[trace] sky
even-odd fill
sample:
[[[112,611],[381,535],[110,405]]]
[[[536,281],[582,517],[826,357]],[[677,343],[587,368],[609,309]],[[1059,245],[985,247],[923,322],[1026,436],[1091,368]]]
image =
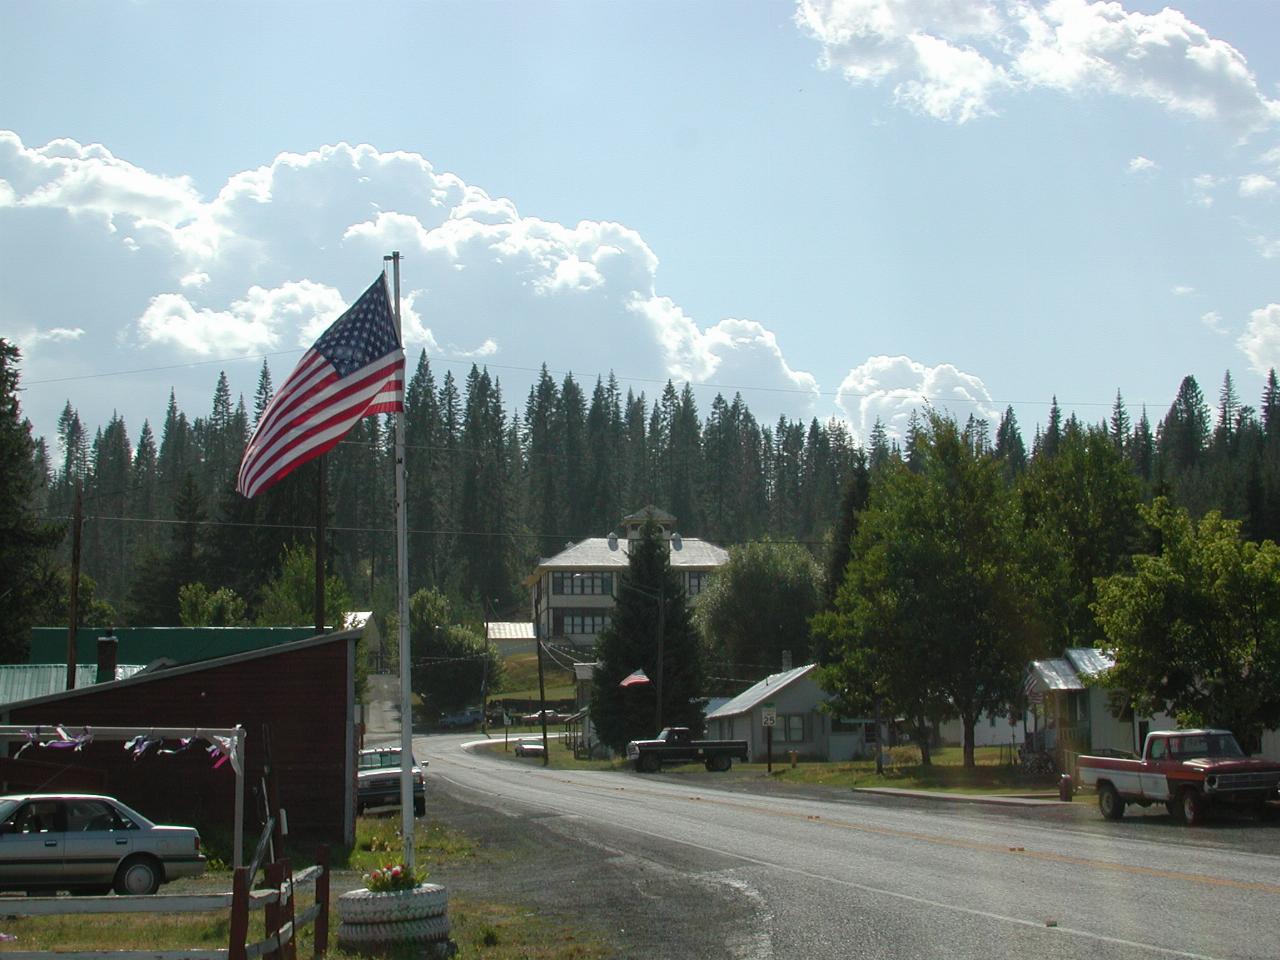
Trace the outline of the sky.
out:
[[[1280,360],[1280,6],[1271,0],[1162,3],[1071,0],[838,0],[681,2],[64,2],[0,2],[0,334],[22,348],[23,411],[50,442],[67,401],[92,429],[119,411],[135,439],[144,418],[158,429],[171,388],[188,416],[206,415],[219,371],[250,404],[264,355],[278,386],[306,347],[376,278],[386,253],[401,251],[404,331],[411,366],[425,349],[437,378],[487,365],[515,413],[542,364],[591,388],[599,374],[654,399],[668,379],[693,385],[704,418],[716,393],[740,394],[760,421],[841,417],[863,441],[877,418],[900,437],[911,411],[928,405],[992,421],[1012,405],[1029,444],[1053,400],[1090,423],[1107,418],[1118,390],[1135,419],[1145,404],[1154,423],[1165,413],[1184,375],[1193,374],[1213,407],[1228,369],[1243,402],[1257,406],[1267,371]]]

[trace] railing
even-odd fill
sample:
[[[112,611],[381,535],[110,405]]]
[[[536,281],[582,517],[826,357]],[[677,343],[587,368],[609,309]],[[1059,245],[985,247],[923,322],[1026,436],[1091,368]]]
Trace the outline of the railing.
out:
[[[252,882],[249,868],[241,867],[234,871],[232,892],[204,895],[160,895],[117,897],[82,897],[6,898],[0,901],[0,913],[11,916],[30,916],[147,913],[184,914],[230,910],[229,948],[180,950],[4,951],[5,960],[182,960],[252,960],[264,956],[277,960],[296,960],[296,933],[314,923],[314,957],[322,957],[328,947],[329,886],[328,847],[321,847],[315,865],[293,876],[287,859],[265,865],[266,889],[250,890]],[[258,910],[265,911],[265,931],[263,940],[247,943],[249,912]],[[294,889],[314,885],[314,903],[295,915]]]

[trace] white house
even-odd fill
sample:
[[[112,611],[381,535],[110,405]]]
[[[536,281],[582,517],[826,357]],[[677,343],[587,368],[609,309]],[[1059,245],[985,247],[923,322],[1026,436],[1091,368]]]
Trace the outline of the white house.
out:
[[[629,566],[628,551],[630,543],[638,538],[645,523],[651,519],[658,525],[670,551],[670,562],[689,598],[696,598],[709,581],[711,575],[728,561],[727,550],[701,539],[680,536],[675,530],[675,517],[651,506],[623,519],[621,526],[622,535],[611,533],[608,537],[590,538],[571,544],[553,556],[540,559],[536,568],[523,582],[530,592],[532,619],[538,636],[561,643],[587,648],[593,647],[597,636],[610,623],[610,615],[617,601],[618,575]]]

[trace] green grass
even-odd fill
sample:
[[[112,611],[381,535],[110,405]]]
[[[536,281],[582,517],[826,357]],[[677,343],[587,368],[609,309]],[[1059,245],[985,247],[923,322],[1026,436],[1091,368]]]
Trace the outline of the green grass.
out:
[[[119,914],[23,917],[0,920],[0,930],[18,938],[10,948],[27,951],[225,949],[230,931],[227,911],[198,914]],[[594,932],[544,918],[519,905],[450,896],[451,938],[457,943],[460,960],[598,960],[614,953]],[[363,871],[400,859],[399,817],[361,817],[357,822],[357,840],[352,850],[334,852],[333,868]],[[433,868],[481,862],[500,853],[483,850],[475,839],[435,822],[425,822],[414,831],[417,863],[429,876]],[[184,893],[229,891],[231,875],[222,871],[201,881],[180,881]],[[329,957],[333,960],[353,960],[360,955],[337,949],[337,890],[331,895]],[[314,927],[308,927],[299,933],[298,955],[304,959],[313,955]],[[263,939],[265,918],[261,910],[250,913],[249,942]],[[391,953],[391,957],[420,957],[421,950],[410,947]],[[301,909],[312,903],[309,889],[299,892],[297,907]],[[295,858],[295,869],[301,869],[304,858]],[[0,917],[4,916],[3,901],[0,897]]]
[[[504,672],[502,690],[490,695],[499,698],[522,699],[538,699],[537,653],[521,653],[512,655],[504,659]],[[562,668],[544,658],[543,681],[547,700],[573,699],[575,693],[575,682],[573,672]]]
[[[558,738],[549,738],[549,767],[553,769],[597,770],[622,770],[631,768],[629,764],[623,757],[612,760],[577,760]],[[543,766],[542,757],[517,757],[514,753],[515,743],[518,738],[513,728],[509,743],[504,741],[500,733],[488,744],[482,745],[477,748],[488,752],[493,756],[524,765]],[[540,739],[542,731],[527,729],[522,737]]]

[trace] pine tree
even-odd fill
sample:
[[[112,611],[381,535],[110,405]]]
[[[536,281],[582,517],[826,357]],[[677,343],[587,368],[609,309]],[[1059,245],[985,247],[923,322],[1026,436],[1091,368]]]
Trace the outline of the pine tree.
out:
[[[1062,414],[1055,395],[1052,399],[1049,417],[1049,421],[1042,439],[1041,453],[1048,458],[1056,455],[1061,445],[1062,439]]]
[[[1127,451],[1130,443],[1131,421],[1120,392],[1118,389],[1116,395],[1109,424],[1109,432],[1116,449],[1123,454]]]
[[[33,507],[37,486],[36,450],[29,423],[22,418],[19,400],[19,349],[0,337],[0,663],[25,662],[36,611],[41,601],[42,571],[48,566],[52,549],[62,535],[61,529],[39,521]]]
[[[1002,473],[1006,482],[1011,482],[1023,473],[1027,464],[1026,450],[1013,408],[1010,404],[1002,416],[997,429],[994,451],[995,458],[1002,463]]]
[[[700,735],[703,721],[699,697],[703,695],[705,670],[702,648],[682,585],[671,569],[669,547],[658,526],[651,521],[642,528],[641,537],[630,546],[628,571],[619,581],[618,598],[610,623],[598,641],[599,665],[595,673],[590,708],[592,721],[602,742],[619,752],[629,740],[651,737],[656,732],[658,680],[661,676],[662,726],[687,726]],[[652,682],[641,686],[620,687],[620,680],[641,668]],[[656,639],[661,632],[661,658]]]
[[[254,411],[252,424],[255,429],[274,394],[271,376],[267,361],[264,357],[254,397]]]
[[[1262,401],[1261,417],[1264,431],[1268,442],[1273,441],[1276,436],[1280,434],[1280,383],[1278,383],[1275,367],[1269,369]]]
[[[878,470],[888,462],[890,457],[890,447],[886,430],[882,420],[877,415],[869,437],[869,469]]]

